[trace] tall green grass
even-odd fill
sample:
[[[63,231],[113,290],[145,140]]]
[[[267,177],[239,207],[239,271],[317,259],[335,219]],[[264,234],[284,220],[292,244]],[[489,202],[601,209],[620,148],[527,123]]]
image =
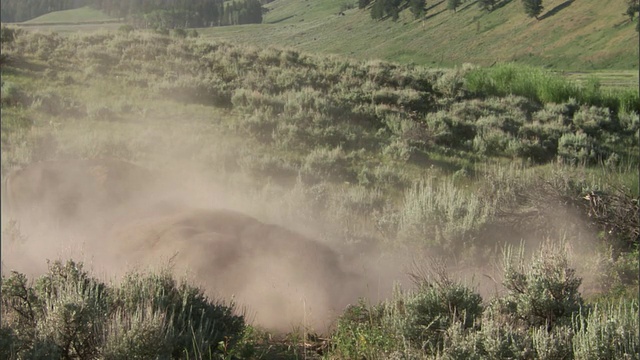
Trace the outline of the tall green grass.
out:
[[[465,77],[465,88],[476,96],[497,96],[516,95],[525,97],[543,104],[550,103],[562,103],[567,102],[571,99],[575,99],[578,103],[591,106],[606,107],[616,113],[640,112],[640,102],[637,89],[616,89],[602,90],[597,79],[593,78],[581,84],[568,80],[553,73],[540,68],[509,63],[490,67],[471,70]]]

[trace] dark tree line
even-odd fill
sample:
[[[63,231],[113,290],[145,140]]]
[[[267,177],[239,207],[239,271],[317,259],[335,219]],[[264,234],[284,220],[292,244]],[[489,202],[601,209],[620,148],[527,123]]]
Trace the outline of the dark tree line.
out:
[[[0,3],[0,21],[5,22],[20,22],[32,19],[50,12],[71,9],[87,5],[87,4],[93,0],[2,0]]]
[[[231,2],[225,2],[221,0],[93,0],[95,7],[113,16],[130,19],[136,26],[154,28],[174,28],[203,27],[257,23],[262,23],[262,5],[259,0],[235,0]]]
[[[138,27],[153,28],[176,28],[203,27],[257,23],[262,23],[263,8],[259,0],[235,0],[231,1],[217,0],[1,0],[1,22],[22,22],[50,12],[71,9],[89,5],[106,13],[113,17],[124,18]]]
[[[399,18],[399,14],[403,9],[408,8],[417,20],[427,15],[427,0],[358,0],[358,6],[360,9],[364,9],[371,5],[370,10],[372,19],[379,20],[389,18],[396,20]],[[476,0],[482,10],[493,11],[499,0]],[[468,0],[447,0],[447,9],[456,12],[459,7]]]

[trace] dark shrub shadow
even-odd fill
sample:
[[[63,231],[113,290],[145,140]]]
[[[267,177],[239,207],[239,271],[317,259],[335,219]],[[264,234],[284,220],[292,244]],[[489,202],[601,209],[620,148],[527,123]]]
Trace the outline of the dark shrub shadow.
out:
[[[430,19],[446,11],[447,10],[443,10],[439,11],[439,12],[428,15],[423,18],[423,21],[426,20]]]
[[[466,10],[470,7],[475,4],[477,4],[477,1],[472,1],[470,2],[463,7],[458,9],[456,12],[458,12]]]
[[[511,0],[504,0],[495,4],[491,11],[493,11],[502,7],[513,1]]]
[[[543,20],[552,16],[571,5],[574,1],[575,0],[569,0],[558,5],[544,14],[544,15],[539,18],[539,20]]]
[[[276,24],[284,21],[294,17],[294,15],[291,15],[286,17],[270,22],[268,23],[270,24]]]
[[[442,1],[441,1],[425,9],[426,14],[427,13],[434,8],[445,2],[444,0]]]

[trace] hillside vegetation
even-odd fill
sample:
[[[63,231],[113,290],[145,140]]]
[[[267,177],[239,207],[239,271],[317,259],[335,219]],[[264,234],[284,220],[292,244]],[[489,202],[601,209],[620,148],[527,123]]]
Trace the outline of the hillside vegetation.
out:
[[[316,53],[337,54],[360,59],[375,59],[440,67],[451,67],[469,63],[486,66],[497,63],[512,62],[548,67],[553,69],[582,71],[611,69],[626,70],[638,68],[638,34],[634,29],[636,20],[632,21],[625,15],[626,1],[605,2],[594,0],[576,1],[548,0],[543,3],[545,8],[539,20],[527,17],[520,1],[510,0],[504,1],[492,12],[483,11],[474,1],[464,2],[455,12],[448,10],[446,1],[427,2],[425,17],[417,21],[407,7],[402,11],[397,22],[390,19],[372,20],[369,7],[360,10],[356,0],[333,0],[311,1],[277,0],[265,5],[266,11],[261,24],[207,28],[198,30],[205,37],[247,44],[283,46]],[[25,22],[32,26],[40,24],[37,29],[71,32],[86,31],[86,27],[50,27],[55,23],[102,21],[111,17],[87,7],[53,13]],[[637,83],[637,71],[622,75],[633,83]]]
[[[76,9],[57,11],[42,15],[24,22],[24,24],[36,24],[77,23],[97,22],[106,21],[116,21],[118,20],[98,10],[88,7],[82,7]]]
[[[341,312],[323,341],[301,323],[284,347],[274,346],[273,339],[248,325],[228,307],[211,302],[189,285],[180,287],[169,277],[130,277],[131,287],[106,286],[70,265],[55,264],[34,286],[21,274],[3,275],[2,328],[3,358],[30,358],[32,354],[61,354],[72,359],[85,350],[97,358],[125,358],[167,355],[179,358],[292,358],[322,354],[334,359],[374,358],[529,358],[552,359],[631,358],[638,353],[637,291],[638,261],[638,140],[640,104],[637,89],[604,90],[595,78],[576,84],[537,68],[509,63],[486,67],[467,65],[449,70],[310,54],[299,50],[240,45],[203,38],[185,38],[124,29],[107,33],[62,35],[2,29],[2,174],[38,160],[119,158],[157,170],[173,171],[184,183],[192,180],[186,164],[201,168],[208,188],[221,183],[227,195],[251,204],[251,216],[306,233],[340,250],[350,262],[366,256],[377,265],[399,254],[404,264],[414,263],[412,289],[397,289],[390,298],[358,302]],[[13,250],[28,242],[15,225],[3,230],[3,246]],[[483,275],[485,292],[457,279],[454,271]],[[129,304],[118,296],[137,287],[149,295]],[[429,270],[429,256],[448,259]],[[77,277],[66,286],[58,285],[68,272]],[[139,329],[130,340],[121,329]],[[188,303],[200,312],[185,312]],[[68,324],[61,336],[57,324]]]
[[[416,20],[408,9],[401,12],[399,20],[372,20],[368,9],[358,10],[356,1],[340,0],[306,1],[288,0],[277,0],[266,5],[269,10],[265,15],[263,24],[241,27],[213,28],[200,31],[206,36],[243,43],[288,46],[315,53],[338,54],[364,59],[379,59],[404,63],[450,67],[469,63],[485,65],[510,61],[567,70],[612,69],[638,69],[638,34],[635,30],[635,24],[625,15],[626,1],[603,1],[593,0],[578,1],[548,0],[543,2],[545,8],[540,21],[526,16],[519,1],[502,1],[504,5],[489,13],[480,10],[476,2],[467,1],[455,12],[447,10],[447,1],[428,2],[425,20]]]

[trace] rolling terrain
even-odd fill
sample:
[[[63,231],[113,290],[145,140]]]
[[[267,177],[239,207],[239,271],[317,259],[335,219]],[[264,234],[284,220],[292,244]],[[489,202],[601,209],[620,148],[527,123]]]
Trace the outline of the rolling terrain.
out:
[[[81,23],[96,22],[115,21],[119,20],[111,17],[98,10],[88,7],[83,7],[81,8],[52,12],[21,23],[22,24],[60,24],[67,23],[65,24]]]
[[[455,13],[446,9],[446,1],[427,2],[426,17],[417,21],[408,10],[401,11],[399,21],[388,19],[381,21],[371,20],[370,8],[358,9],[356,1],[342,0],[304,1],[292,0],[277,0],[264,6],[269,10],[264,16],[263,24],[207,28],[198,30],[203,38],[222,39],[236,43],[289,47],[314,53],[333,54],[364,60],[374,59],[439,67],[453,67],[468,63],[487,66],[495,63],[512,62],[546,67],[550,69],[580,71],[638,69],[638,33],[634,30],[635,24],[626,17],[624,1],[605,2],[596,0],[574,1],[548,0],[543,3],[545,8],[539,20],[526,17],[520,1],[503,1],[501,6],[489,13],[481,11],[474,1],[467,1]],[[87,7],[48,14],[23,23],[36,29],[68,32],[96,30],[88,25],[73,27],[73,23],[112,21],[108,16]],[[637,82],[637,70],[623,74],[632,84]],[[109,23],[111,30],[118,27]]]
[[[638,203],[638,139],[640,124],[635,47],[624,45],[638,36],[619,9],[592,1],[547,1],[540,21],[523,17],[520,1],[509,1],[491,14],[481,14],[473,1],[451,13],[442,2],[432,4],[424,22],[413,20],[405,10],[398,21],[372,21],[367,10],[355,10],[345,2],[277,0],[269,4],[265,24],[198,29],[199,37],[132,29],[115,22],[100,24],[102,15],[86,8],[49,14],[17,30],[3,28],[1,63],[2,279],[0,358],[39,358],[324,359],[625,358],[638,353]]]
[[[482,13],[475,2],[467,1],[456,13],[446,10],[446,1],[427,2],[428,9],[425,20],[415,20],[408,10],[402,12],[397,23],[391,20],[377,21],[371,19],[369,9],[359,10],[355,3],[342,0],[312,1],[278,0],[266,5],[269,10],[262,25],[251,25],[240,27],[202,29],[203,36],[247,43],[286,46],[317,53],[336,54],[365,59],[375,59],[424,65],[450,67],[470,63],[487,66],[497,62],[515,62],[568,70],[621,69],[638,69],[638,35],[633,24],[623,14],[626,6],[623,1],[602,2],[597,0],[575,1],[552,0],[544,2],[545,9],[539,21],[525,16],[520,1],[506,1],[504,5],[490,13]],[[344,11],[344,16],[338,14],[346,7],[357,7]]]

